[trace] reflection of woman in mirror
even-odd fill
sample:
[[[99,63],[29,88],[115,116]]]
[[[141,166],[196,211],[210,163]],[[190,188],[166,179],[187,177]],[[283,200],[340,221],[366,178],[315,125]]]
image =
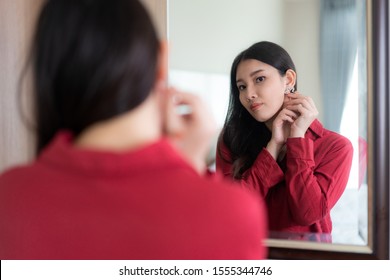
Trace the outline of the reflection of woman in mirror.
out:
[[[324,128],[317,118],[318,112],[312,99],[297,92],[297,76],[293,61],[285,50],[274,43],[264,41],[255,44],[239,54],[234,60],[231,71],[231,91],[229,107],[224,126],[218,142],[216,168],[226,176],[240,181],[242,185],[255,191],[267,200],[270,231],[331,233],[332,227],[330,212],[344,191],[348,180],[352,159],[353,149],[349,140],[343,136]]]
[[[261,241],[266,235],[265,213],[260,199],[249,192],[232,187],[230,182],[205,177],[206,167],[202,160],[207,156],[209,142],[216,131],[202,102],[193,95],[166,88],[166,48],[159,41],[151,20],[139,1],[119,0],[50,0],[45,3],[40,15],[33,43],[32,66],[35,85],[33,94],[36,111],[38,157],[32,164],[11,169],[0,175],[0,259],[257,259],[266,257],[266,250]],[[179,115],[174,112],[177,103],[191,106],[191,115]]]

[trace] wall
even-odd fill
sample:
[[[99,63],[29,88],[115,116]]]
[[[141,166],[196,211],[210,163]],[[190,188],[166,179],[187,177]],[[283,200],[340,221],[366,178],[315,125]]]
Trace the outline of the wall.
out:
[[[17,93],[18,81],[23,65],[25,61],[34,22],[39,8],[42,2],[41,0],[28,1],[24,0],[1,0],[0,3],[0,100],[0,172],[6,168],[13,165],[28,162],[33,156],[34,138],[21,121]],[[23,93],[23,101],[28,95],[28,88],[24,88]],[[27,105],[26,115],[31,116],[30,108]]]
[[[319,23],[320,13],[320,0],[284,0],[284,38],[283,43],[286,49],[290,54],[294,61],[298,74],[298,88],[302,94],[312,97],[320,113],[319,118],[321,121],[323,119],[322,100],[322,96],[320,84],[319,53],[319,33],[320,27]]]
[[[228,74],[234,57],[242,50],[257,41],[268,40],[281,43],[282,39],[283,20],[282,0],[246,0],[236,1],[214,0],[170,0],[168,9],[168,36],[171,52],[170,67],[175,69],[223,74]]]
[[[229,75],[231,64],[238,53],[257,41],[268,40],[282,44],[283,36],[283,0],[268,1],[262,0],[225,1],[221,0],[200,0],[196,1],[186,0],[170,0],[168,7],[168,40],[170,45],[169,68],[169,80],[170,84],[179,88],[199,95],[209,106],[218,126],[222,127],[226,114],[229,97]]]
[[[297,67],[299,89],[301,93],[312,97],[320,113],[318,117],[321,121],[323,116],[319,66],[319,0],[279,0],[275,1],[261,0],[227,1],[217,0],[202,0],[198,1],[184,0],[170,0],[168,10],[168,39],[170,43],[170,80],[171,84],[200,95],[208,102],[219,125],[223,123],[227,108],[229,87],[229,73],[232,61],[238,53],[255,42],[265,40],[272,41],[281,45],[290,53]],[[222,81],[220,85],[216,85],[218,81]]]
[[[151,16],[154,21],[155,26],[158,31],[160,38],[165,39],[166,39],[167,29],[167,1],[165,0],[140,0],[145,6],[148,10],[151,15]]]

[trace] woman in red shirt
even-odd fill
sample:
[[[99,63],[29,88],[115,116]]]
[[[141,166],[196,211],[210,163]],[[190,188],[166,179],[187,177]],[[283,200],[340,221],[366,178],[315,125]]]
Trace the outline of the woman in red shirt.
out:
[[[33,94],[36,115],[37,159],[30,164],[13,168],[0,175],[0,259],[231,259],[265,259],[268,251],[262,242],[267,236],[267,222],[262,201],[249,192],[235,188],[226,179],[207,176],[205,160],[211,139],[216,131],[209,112],[205,111],[203,103],[195,96],[166,88],[166,48],[159,41],[150,17],[138,0],[50,0],[45,3],[39,17],[32,49],[32,65],[35,88]],[[179,103],[191,107],[191,114],[181,115],[176,113]]]
[[[216,166],[217,170],[222,171],[224,176],[232,178],[248,188],[254,190],[266,200],[269,218],[269,230],[276,231],[303,233],[331,233],[332,227],[330,212],[342,194],[347,184],[352,161],[353,149],[349,140],[341,135],[325,129],[317,119],[318,112],[312,99],[297,92],[297,76],[294,64],[288,53],[279,45],[264,41],[253,45],[239,54],[234,60],[231,71],[231,91],[229,107],[225,123],[218,142]]]

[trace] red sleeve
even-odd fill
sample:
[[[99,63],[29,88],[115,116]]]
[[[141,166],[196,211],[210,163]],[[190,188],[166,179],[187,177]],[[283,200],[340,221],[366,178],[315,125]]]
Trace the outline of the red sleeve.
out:
[[[280,167],[275,160],[269,153],[265,148],[259,154],[256,159],[254,163],[248,170],[244,172],[243,177],[240,181],[241,185],[250,189],[254,190],[260,194],[264,199],[271,188],[279,183],[284,180],[284,174]],[[216,160],[216,167],[217,171],[221,172],[226,177],[233,178],[231,158],[230,152],[224,143],[220,141],[217,146],[217,152],[219,149],[221,153],[223,158],[217,153]]]
[[[312,139],[302,138],[289,138],[287,141],[287,161],[286,180],[288,203],[293,218],[299,225],[310,225],[326,216],[341,196],[346,186],[348,180],[352,162],[353,150],[352,145],[348,139],[341,136],[331,140],[325,145],[318,146],[316,153],[323,153],[323,157],[319,160],[316,166],[314,159],[314,145]]]

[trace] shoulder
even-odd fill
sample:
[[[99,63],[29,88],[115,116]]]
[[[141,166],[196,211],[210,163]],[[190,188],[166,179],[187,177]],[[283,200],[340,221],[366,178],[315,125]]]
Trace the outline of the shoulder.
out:
[[[352,142],[348,138],[341,134],[330,130],[324,129],[323,137],[322,137],[324,142],[325,141],[330,144],[331,144],[340,148],[348,148],[353,149],[353,147]]]
[[[336,159],[351,160],[354,152],[354,148],[352,142],[346,137],[336,132],[324,129],[323,135],[319,138],[314,141],[314,147],[316,155],[321,155],[327,158],[332,159]]]
[[[223,139],[223,135],[221,132],[221,134],[218,138],[216,147],[217,153],[217,158],[221,158],[225,160],[226,161],[230,161],[231,159],[231,152],[227,146]]]
[[[36,163],[21,165],[11,167],[7,169],[0,174],[0,186],[2,187],[5,185],[2,183],[17,182],[23,180],[28,177],[29,177],[30,174],[33,174],[36,167],[36,166]]]
[[[248,240],[243,243],[255,240],[261,240],[267,236],[268,225],[267,220],[267,209],[263,198],[255,192],[245,188],[231,180],[221,176],[221,179],[205,180],[201,192],[198,187],[198,193],[194,196],[199,196],[199,200],[202,201],[202,207],[206,210],[203,214],[207,216],[207,219],[217,221],[230,233],[224,233],[230,235],[234,235],[238,232],[246,235]]]
[[[221,172],[217,170],[218,171],[209,171],[203,176],[198,176],[197,183],[195,184],[204,186],[205,190],[212,190],[217,193],[222,192],[227,196],[240,196],[249,197],[249,199],[253,199],[254,194],[246,189],[241,187],[242,186],[231,178],[225,178]],[[192,182],[195,183],[195,181]]]
[[[203,182],[186,194],[185,205],[185,209],[180,211],[191,221],[194,232],[207,228],[207,238],[213,242],[213,247],[216,252],[221,251],[229,252],[224,257],[230,255],[234,258],[251,259],[266,258],[266,249],[261,241],[267,237],[268,233],[268,227],[266,209],[261,197],[250,191],[242,188],[238,185],[224,180],[219,181],[215,180],[202,179]]]
[[[341,134],[334,131],[328,129],[324,127],[322,123],[317,119],[310,125],[311,136],[313,140],[322,146],[325,142],[327,146],[332,145],[334,145],[342,147],[348,147],[352,148],[352,144],[350,140],[346,137]]]
[[[16,199],[16,196],[26,197],[34,191],[31,187],[35,184],[37,180],[45,179],[45,177],[40,175],[39,168],[35,162],[34,163],[12,167],[3,172],[0,176],[0,201],[6,201],[10,202],[12,199]]]
[[[264,202],[260,196],[256,193],[248,189],[244,188],[239,184],[234,181],[230,178],[227,178],[217,172],[212,180],[205,180],[203,184],[204,186],[204,191],[209,193],[209,195],[216,197],[214,206],[218,205],[225,208],[226,213],[230,212],[236,214],[241,213],[247,216],[248,212],[253,214],[256,216],[265,211],[265,207]]]
[[[203,206],[212,208],[211,211],[222,207],[226,213],[236,211],[233,209],[242,209],[239,211],[252,211],[256,208],[257,213],[262,206],[262,201],[259,201],[260,197],[258,195],[251,191],[241,187],[241,185],[235,182],[229,177],[224,177],[220,171],[210,172],[206,176],[201,176],[197,174],[180,172],[171,173],[175,178],[174,185],[170,185],[174,188],[174,191],[179,193],[183,200],[198,201],[202,201]]]

